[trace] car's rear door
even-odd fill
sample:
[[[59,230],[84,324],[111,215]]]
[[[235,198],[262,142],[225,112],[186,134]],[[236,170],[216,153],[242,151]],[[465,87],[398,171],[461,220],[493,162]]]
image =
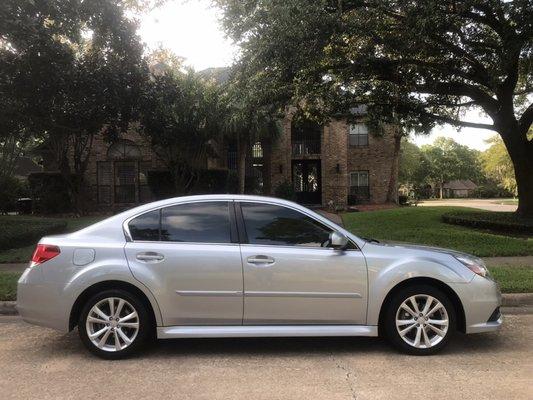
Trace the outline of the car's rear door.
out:
[[[148,212],[129,221],[128,226],[132,240],[126,244],[125,249],[127,259],[134,276],[149,288],[155,296],[161,310],[164,326],[181,325],[242,325],[243,306],[242,293],[243,289],[242,266],[236,228],[233,201],[201,201],[191,203],[177,204]]]
[[[329,247],[328,239],[332,229],[301,211],[282,205],[263,202],[236,201],[240,230],[244,237],[241,246],[244,275],[244,316],[243,323],[247,325],[268,324],[366,324],[367,288],[367,271],[365,258],[354,244],[346,250],[337,250]]]

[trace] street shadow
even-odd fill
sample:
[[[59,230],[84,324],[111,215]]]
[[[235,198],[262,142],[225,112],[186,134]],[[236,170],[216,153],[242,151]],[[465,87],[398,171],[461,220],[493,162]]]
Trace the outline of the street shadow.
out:
[[[372,337],[307,337],[305,338],[216,338],[194,339],[176,339],[154,340],[145,348],[139,356],[157,359],[190,356],[240,356],[244,355],[257,356],[315,356],[332,355],[336,356],[351,355],[379,354],[388,355],[401,355],[398,351],[391,347],[384,338]],[[473,335],[456,334],[448,345],[438,354],[451,356],[461,354],[494,354],[511,350],[516,350],[516,344],[513,340],[509,340],[499,332]],[[45,356],[53,356],[69,354],[91,357],[82,345],[76,330],[67,334],[62,335],[51,334],[49,339],[37,346],[32,350]]]

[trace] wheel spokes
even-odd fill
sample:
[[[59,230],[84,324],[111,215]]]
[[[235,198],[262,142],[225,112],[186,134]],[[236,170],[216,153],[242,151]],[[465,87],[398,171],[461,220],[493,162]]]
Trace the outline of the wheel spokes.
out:
[[[447,333],[449,324],[448,315],[446,309],[438,299],[429,295],[421,294],[411,296],[404,300],[400,305],[396,313],[396,318],[395,322],[397,331],[401,338],[411,346],[418,348],[429,348],[434,346],[443,340]]]
[[[129,321],[129,320],[137,317],[137,314],[134,310],[133,312],[120,319],[121,322]]]
[[[99,341],[97,346],[100,348],[102,348],[106,343],[109,336],[111,332],[112,331],[108,328],[106,328],[106,332],[105,333],[102,337],[100,341]]]
[[[87,316],[86,323],[86,330],[89,340],[97,347],[105,351],[115,352],[120,351],[132,344],[137,336],[140,327],[140,323],[138,314],[134,307],[127,301],[121,298],[115,297],[110,297],[100,301],[92,307]],[[122,313],[126,314],[123,318],[119,317]]]
[[[110,316],[105,314],[98,306],[94,306],[92,310],[95,313],[103,319],[107,321],[108,320]]]
[[[125,303],[126,302],[122,299],[119,299],[119,302],[114,315],[117,318],[121,317],[120,316],[120,314]]]

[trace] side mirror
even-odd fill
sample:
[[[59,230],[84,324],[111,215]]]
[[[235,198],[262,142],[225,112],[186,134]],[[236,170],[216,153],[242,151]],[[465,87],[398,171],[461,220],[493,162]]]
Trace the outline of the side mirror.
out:
[[[337,231],[335,231],[330,233],[329,242],[330,240],[330,247],[341,250],[343,250],[347,248],[349,242],[347,237],[343,234]]]

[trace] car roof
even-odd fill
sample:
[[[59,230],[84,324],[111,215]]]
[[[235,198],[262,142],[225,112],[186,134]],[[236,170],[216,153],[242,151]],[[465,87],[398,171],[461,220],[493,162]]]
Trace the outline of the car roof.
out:
[[[71,238],[94,237],[106,238],[110,240],[120,237],[124,238],[123,224],[130,219],[146,212],[175,204],[214,200],[267,202],[290,207],[299,210],[304,213],[310,215],[328,225],[334,227],[353,239],[359,245],[361,245],[361,240],[332,221],[326,218],[322,215],[294,202],[278,198],[265,196],[253,195],[225,194],[211,194],[207,195],[201,195],[174,197],[141,205],[118,214],[96,223],[79,231],[66,235]]]

